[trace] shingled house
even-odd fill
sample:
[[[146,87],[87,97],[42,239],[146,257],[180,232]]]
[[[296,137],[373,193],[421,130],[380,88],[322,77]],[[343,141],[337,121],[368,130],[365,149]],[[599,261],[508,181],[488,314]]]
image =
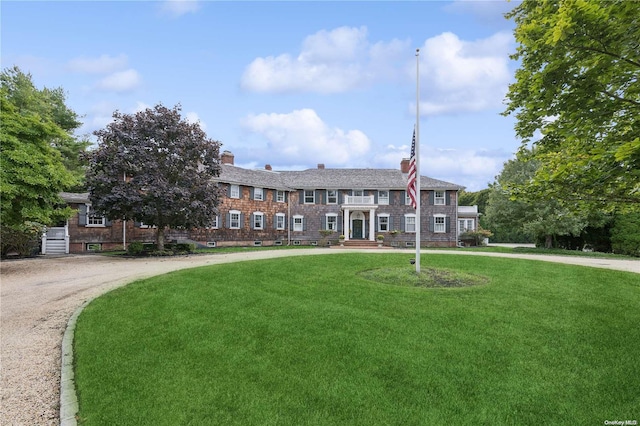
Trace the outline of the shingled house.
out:
[[[411,208],[406,192],[408,160],[402,160],[399,169],[332,169],[318,163],[317,168],[300,171],[275,171],[267,164],[263,170],[253,170],[234,166],[234,155],[226,151],[221,155],[222,169],[218,182],[225,190],[214,225],[208,229],[172,230],[166,234],[167,240],[192,242],[209,247],[236,246],[317,245],[327,241],[335,243],[342,234],[346,241],[375,241],[378,235],[382,235],[386,246],[415,247],[416,222],[415,210]],[[61,196],[79,213],[67,221],[65,228],[52,228],[49,234],[66,237],[66,252],[75,253],[116,248],[133,241],[154,242],[154,232],[143,224],[136,222],[110,221],[92,214],[88,194],[73,194],[65,193]],[[421,246],[454,247],[458,244],[458,192],[464,187],[421,175]],[[51,253],[54,247],[46,237],[43,241],[43,252]]]

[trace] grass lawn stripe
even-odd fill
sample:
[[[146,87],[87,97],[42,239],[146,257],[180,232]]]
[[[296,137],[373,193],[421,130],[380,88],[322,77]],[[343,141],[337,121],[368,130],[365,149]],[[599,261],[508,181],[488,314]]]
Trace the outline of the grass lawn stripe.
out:
[[[93,301],[80,316],[75,334],[76,372],[81,424],[157,425],[196,424],[432,424],[438,422],[473,424],[588,424],[615,418],[636,418],[640,399],[640,311],[640,281],[635,274],[522,260],[429,254],[421,260],[423,266],[453,269],[490,278],[487,284],[462,288],[431,289],[396,286],[362,279],[357,273],[367,269],[409,265],[407,254],[364,254],[357,253],[254,261],[181,271],[130,284]]]

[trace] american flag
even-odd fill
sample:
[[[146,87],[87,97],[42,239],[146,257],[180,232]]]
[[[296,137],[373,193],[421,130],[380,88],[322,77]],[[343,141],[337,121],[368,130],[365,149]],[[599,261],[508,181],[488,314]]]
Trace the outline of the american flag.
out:
[[[414,128],[412,143],[408,174],[407,192],[409,196],[411,205],[415,209],[417,209],[417,205],[416,182],[417,177],[416,160],[415,149],[416,137],[415,130]]]

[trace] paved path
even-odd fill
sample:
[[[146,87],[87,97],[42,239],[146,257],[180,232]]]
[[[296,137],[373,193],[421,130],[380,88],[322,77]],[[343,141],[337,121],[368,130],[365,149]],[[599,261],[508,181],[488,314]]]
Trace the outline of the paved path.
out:
[[[69,320],[75,311],[86,302],[112,289],[132,281],[185,268],[249,260],[304,255],[318,255],[355,251],[351,249],[315,249],[259,251],[240,253],[190,256],[171,258],[143,259],[124,259],[92,255],[48,257],[0,262],[0,310],[1,340],[0,359],[2,368],[0,418],[0,425],[58,425],[60,421],[60,382],[62,337]],[[560,256],[516,255],[467,251],[436,251],[422,250],[422,254],[437,253],[523,258],[598,267],[640,273],[640,260],[624,260]],[[369,253],[405,253],[410,257],[415,250],[357,250]]]

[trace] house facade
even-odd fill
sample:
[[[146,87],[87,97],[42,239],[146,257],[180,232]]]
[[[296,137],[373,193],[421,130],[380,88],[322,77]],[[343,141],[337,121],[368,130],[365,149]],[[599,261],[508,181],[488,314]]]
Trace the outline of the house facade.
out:
[[[300,171],[275,171],[267,164],[263,170],[247,169],[235,166],[233,153],[226,151],[221,154],[222,170],[218,180],[224,191],[213,226],[207,228],[187,230],[170,230],[165,234],[168,241],[195,243],[203,247],[295,245],[320,245],[337,242],[341,235],[347,241],[354,240],[375,241],[378,235],[384,236],[384,245],[404,248],[415,246],[416,230],[416,212],[410,205],[406,190],[409,160],[403,159],[398,169],[332,169],[318,163],[317,168]],[[49,233],[67,237],[66,253],[76,253],[120,248],[133,241],[154,242],[155,231],[137,221],[109,221],[92,213],[88,194],[63,193],[62,198],[79,213],[68,220],[64,228],[52,228]],[[456,247],[459,239],[458,193],[463,187],[455,184],[421,176],[420,186],[421,216],[421,247]],[[43,253],[51,252],[48,237],[43,239]]]

